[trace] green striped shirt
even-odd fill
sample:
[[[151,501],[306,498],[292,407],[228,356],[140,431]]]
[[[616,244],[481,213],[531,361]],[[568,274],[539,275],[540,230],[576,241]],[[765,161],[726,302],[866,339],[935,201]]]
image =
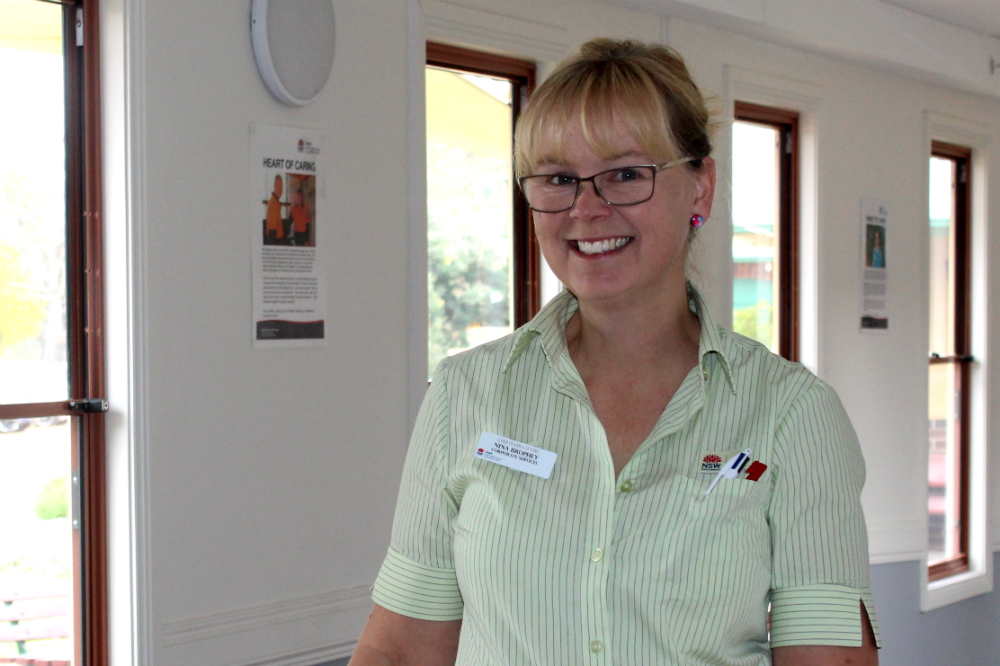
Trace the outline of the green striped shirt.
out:
[[[770,353],[762,345],[716,326],[697,293],[692,290],[692,307],[701,319],[700,364],[689,373],[650,433],[616,479],[604,431],[566,347],[565,326],[578,304],[565,291],[515,334],[441,362],[422,407],[406,461],[389,551],[373,589],[374,602],[400,614],[430,620],[463,619],[458,665],[666,664],[754,666],[770,664],[770,647],[807,644],[861,645],[860,599],[879,635],[869,588],[867,534],[859,498],[866,470],[856,436],[835,391],[800,366]],[[556,462],[548,480],[476,456],[477,442],[484,431],[556,453]],[[752,459],[768,467],[758,479],[723,479],[706,495],[720,462],[749,447]],[[768,603],[772,606],[770,637],[767,625]]]

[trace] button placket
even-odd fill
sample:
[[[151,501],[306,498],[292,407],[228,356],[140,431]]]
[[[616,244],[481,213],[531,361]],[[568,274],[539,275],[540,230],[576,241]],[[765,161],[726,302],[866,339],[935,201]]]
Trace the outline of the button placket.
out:
[[[581,536],[589,541],[589,552],[585,555],[590,560],[585,566],[581,592],[583,604],[581,620],[585,632],[582,637],[586,641],[584,649],[589,651],[595,663],[603,663],[611,624],[608,598],[610,541],[613,536],[617,512],[618,482],[614,475],[613,463],[609,453],[606,434],[596,415],[590,412],[590,442],[595,460],[591,506],[588,529]]]

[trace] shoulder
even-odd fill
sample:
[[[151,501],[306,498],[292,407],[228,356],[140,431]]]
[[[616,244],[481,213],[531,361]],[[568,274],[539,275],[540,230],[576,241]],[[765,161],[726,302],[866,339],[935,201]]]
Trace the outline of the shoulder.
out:
[[[536,343],[536,332],[523,327],[510,334],[442,359],[434,375],[434,381],[442,380],[450,384],[459,383],[470,383],[478,385],[491,385],[503,380],[512,361],[516,360],[519,367],[526,362],[530,364],[539,360],[543,357]]]
[[[762,343],[719,326],[718,328],[721,350],[729,366],[737,393],[744,392],[765,393],[772,399],[776,399],[787,406],[806,393],[817,390],[832,390],[809,370],[797,362],[790,361],[771,351]]]
[[[729,366],[737,399],[750,411],[769,414],[777,430],[801,430],[838,432],[849,438],[855,438],[850,420],[834,388],[799,363],[790,361],[770,351],[765,345],[719,326],[721,346]]]

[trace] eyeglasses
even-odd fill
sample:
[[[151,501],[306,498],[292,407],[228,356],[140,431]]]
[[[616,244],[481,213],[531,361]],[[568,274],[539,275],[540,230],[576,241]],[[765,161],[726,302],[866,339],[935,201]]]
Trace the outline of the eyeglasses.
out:
[[[524,176],[518,181],[530,208],[540,213],[553,213],[566,211],[574,206],[580,194],[584,182],[590,181],[599,197],[609,205],[620,206],[636,205],[647,201],[653,196],[656,172],[692,161],[694,157],[686,157],[659,165],[640,165],[619,167],[603,171],[586,178],[559,173]]]

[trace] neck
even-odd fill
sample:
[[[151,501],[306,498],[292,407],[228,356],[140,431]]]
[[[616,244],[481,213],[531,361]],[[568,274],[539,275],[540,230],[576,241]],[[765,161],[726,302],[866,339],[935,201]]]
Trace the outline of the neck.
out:
[[[567,344],[572,358],[578,362],[582,361],[599,366],[610,366],[620,368],[654,367],[694,358],[696,362],[700,331],[700,323],[697,316],[690,311],[685,283],[659,294],[655,298],[633,303],[580,302],[578,311],[571,319],[566,328]]]

